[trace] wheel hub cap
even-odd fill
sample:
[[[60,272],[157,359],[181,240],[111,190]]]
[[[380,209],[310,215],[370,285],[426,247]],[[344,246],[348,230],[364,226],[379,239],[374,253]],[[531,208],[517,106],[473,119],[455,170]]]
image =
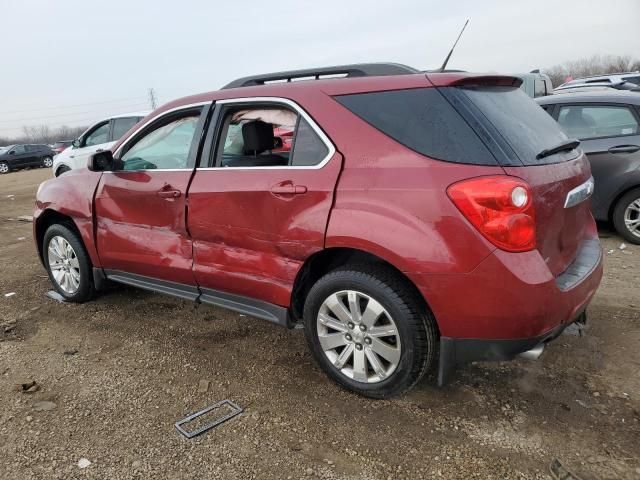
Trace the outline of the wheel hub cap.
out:
[[[625,211],[624,218],[625,225],[631,234],[639,238],[640,238],[640,198],[629,204]]]
[[[401,355],[401,348],[399,332],[393,319],[386,309],[375,299],[364,293],[352,290],[343,290],[330,295],[320,307],[316,323],[319,342],[324,353],[334,367],[344,375],[356,381],[364,383],[376,383],[388,378],[397,368]]]
[[[48,248],[48,260],[50,269],[53,277],[58,286],[65,292],[71,294],[75,293],[78,289],[80,284],[80,266],[75,252],[67,240],[60,236],[55,236],[50,240]]]

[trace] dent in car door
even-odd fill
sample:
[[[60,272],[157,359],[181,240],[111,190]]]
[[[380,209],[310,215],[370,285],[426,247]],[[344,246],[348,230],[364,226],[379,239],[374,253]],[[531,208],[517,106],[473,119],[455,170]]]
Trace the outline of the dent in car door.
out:
[[[321,163],[311,167],[284,166],[197,168],[189,190],[189,213],[188,224],[194,247],[194,275],[205,296],[208,289],[246,296],[281,306],[289,306],[291,291],[296,275],[305,259],[323,248],[328,218],[333,200],[333,194],[342,163],[342,157],[306,113],[299,109],[297,113],[304,116],[325,142],[326,152]],[[221,111],[224,107],[218,106],[215,111]]]
[[[206,114],[201,105],[168,114],[155,121],[133,138],[131,147],[127,142],[123,153],[117,152],[116,156],[121,159],[123,170],[103,173],[95,197],[98,253],[104,269],[126,272],[188,285],[195,285],[192,269],[192,245],[186,227],[186,192],[193,171],[203,123]]]

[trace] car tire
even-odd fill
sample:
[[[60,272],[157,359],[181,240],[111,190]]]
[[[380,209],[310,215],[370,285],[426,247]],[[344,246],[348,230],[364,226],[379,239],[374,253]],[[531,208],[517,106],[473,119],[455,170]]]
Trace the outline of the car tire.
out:
[[[59,224],[54,224],[47,229],[44,236],[42,249],[44,262],[49,277],[56,290],[65,300],[76,303],[81,303],[91,299],[95,291],[93,282],[91,261],[78,234],[66,226]]]
[[[55,176],[57,177],[71,170],[69,167],[63,165],[56,170]]]
[[[10,172],[10,167],[8,163],[6,162],[0,162],[0,174],[5,174]]]
[[[635,188],[622,196],[616,204],[613,214],[613,223],[616,230],[626,241],[635,244],[640,244],[640,188]]]
[[[435,320],[416,291],[400,274],[384,266],[364,265],[343,267],[326,274],[313,285],[305,301],[304,316],[305,335],[314,358],[327,375],[343,387],[356,393],[373,398],[386,398],[398,395],[413,387],[429,369],[436,359],[438,334]],[[351,314],[354,309],[358,309],[356,315]]]
[[[48,156],[46,156],[42,158],[42,167],[45,168],[51,168],[53,164],[53,160],[52,157]]]

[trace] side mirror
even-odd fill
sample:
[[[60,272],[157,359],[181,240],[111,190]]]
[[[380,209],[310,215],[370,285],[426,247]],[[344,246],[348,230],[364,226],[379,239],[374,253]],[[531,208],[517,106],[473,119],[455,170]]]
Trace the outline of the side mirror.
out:
[[[109,150],[104,150],[104,151],[93,153],[89,158],[87,163],[87,167],[90,171],[94,171],[98,172],[103,171],[110,171],[114,170],[114,166],[115,162],[111,151]]]
[[[80,146],[80,139],[75,139],[72,143],[72,147],[77,148],[81,147]]]

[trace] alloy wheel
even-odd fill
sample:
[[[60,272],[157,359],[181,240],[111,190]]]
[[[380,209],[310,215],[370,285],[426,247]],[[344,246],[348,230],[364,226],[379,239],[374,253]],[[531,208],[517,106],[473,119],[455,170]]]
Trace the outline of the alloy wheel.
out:
[[[48,157],[45,157],[43,161],[44,166],[48,168],[49,168],[53,165],[53,161],[52,158]]]
[[[636,237],[640,238],[640,198],[639,198],[629,204],[625,210],[624,215],[624,219],[625,225],[629,232]]]
[[[76,253],[68,241],[61,236],[55,236],[50,239],[48,250],[48,260],[50,269],[53,277],[58,286],[65,292],[69,294],[73,294],[78,291],[80,284],[80,265]]]
[[[316,323],[318,339],[324,353],[332,365],[347,377],[362,383],[377,383],[389,377],[398,367],[401,356],[400,334],[394,320],[385,308],[374,298],[364,293],[353,290],[344,290],[332,294],[324,300],[319,310]]]
[[[9,169],[8,165],[5,163],[0,163],[0,172],[1,174],[8,173]]]

